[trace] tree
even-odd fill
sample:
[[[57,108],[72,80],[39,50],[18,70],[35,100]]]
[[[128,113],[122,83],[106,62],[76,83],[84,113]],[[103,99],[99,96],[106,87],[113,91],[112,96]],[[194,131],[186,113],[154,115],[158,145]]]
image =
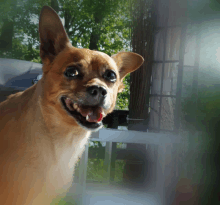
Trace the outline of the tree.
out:
[[[18,59],[29,60],[35,60],[35,58],[39,60],[39,51],[34,45],[36,44],[36,40],[38,40],[38,34],[37,30],[38,26],[33,21],[33,17],[37,18],[36,17],[36,13],[38,15],[35,3],[34,1],[32,6],[29,0],[7,0],[1,2],[0,13],[1,11],[0,24],[0,34],[1,32],[0,39],[0,57],[14,58]]]
[[[2,25],[0,39],[0,50],[11,51],[12,47],[12,39],[14,35],[14,21],[15,15],[12,11],[11,13],[12,10],[16,10],[17,4],[17,0],[11,0],[7,1],[1,2],[0,7],[0,13],[2,14],[3,12],[7,15],[1,15],[0,19]]]
[[[39,55],[39,44],[38,23],[40,11],[44,5],[52,6],[57,11],[64,23],[64,26],[71,41],[73,46],[93,49],[102,51],[110,55],[117,53],[118,51],[130,49],[130,14],[128,1],[124,0],[119,0],[114,1],[108,0],[105,1],[99,0],[92,1],[88,0],[12,0],[4,0],[1,4],[0,11],[2,15],[0,17],[0,41],[0,48],[0,57],[7,58],[12,58],[37,62],[41,62]],[[128,81],[129,77],[124,78],[125,85],[125,92],[120,94],[117,109],[127,109],[128,105],[129,87]],[[10,46],[8,50],[4,43]],[[10,28],[11,32],[6,31]],[[11,24],[7,22],[12,22]]]
[[[73,46],[88,48],[103,51],[110,55],[119,51],[120,50],[129,50],[129,15],[128,2],[124,0],[122,1],[117,0],[113,1],[108,0],[104,1],[98,0],[94,1],[86,0],[59,0],[59,10],[58,8],[58,0],[28,0],[24,1],[20,0],[10,0],[2,3],[1,10],[2,14],[9,20],[13,17],[14,27],[13,25],[14,32],[11,36],[15,39],[15,37],[19,39],[23,45],[31,44],[31,47],[36,49],[39,45],[38,28],[38,20],[41,9],[43,5],[47,5],[52,6],[55,10],[59,11],[59,14],[64,21],[64,26],[70,39],[72,42]],[[9,37],[3,31],[3,20],[0,16],[0,30],[2,35],[6,38]],[[16,6],[12,7],[15,3],[17,2]],[[10,5],[9,2],[12,2]]]

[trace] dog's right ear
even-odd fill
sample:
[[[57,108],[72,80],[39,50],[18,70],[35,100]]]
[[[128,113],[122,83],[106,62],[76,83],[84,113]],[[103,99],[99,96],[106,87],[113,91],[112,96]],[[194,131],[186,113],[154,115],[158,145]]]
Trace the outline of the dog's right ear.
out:
[[[70,44],[69,40],[64,28],[60,19],[56,12],[50,7],[45,5],[41,11],[39,23],[40,46],[40,56],[44,64],[51,63],[57,55],[60,52],[68,45],[66,44]]]

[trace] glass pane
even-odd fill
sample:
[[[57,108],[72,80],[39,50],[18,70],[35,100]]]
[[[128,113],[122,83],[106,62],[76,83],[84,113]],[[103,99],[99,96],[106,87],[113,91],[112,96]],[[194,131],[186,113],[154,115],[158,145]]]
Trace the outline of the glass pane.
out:
[[[165,95],[176,95],[177,82],[178,66],[179,63],[166,63],[165,66],[164,71],[163,86],[163,90],[162,94]]]
[[[168,2],[168,1],[161,0],[157,0],[157,12],[156,25],[159,27],[165,27],[167,24],[167,19],[166,17],[168,16],[169,6],[170,6]]]
[[[179,60],[179,53],[180,45],[181,31],[181,27],[177,27],[175,28],[171,28],[167,29],[167,33],[166,50],[166,60]]]
[[[154,51],[154,60],[157,61],[161,61],[163,60],[164,42],[165,34],[165,30],[159,30],[155,35]]]
[[[161,110],[161,114],[160,129],[171,130],[171,131],[174,130],[174,115],[176,99],[175,98],[167,97],[163,97],[162,99]]]
[[[188,1],[180,0],[169,0],[167,2],[169,6],[168,11],[169,9],[168,26],[174,26],[182,24],[186,19],[187,5]],[[164,0],[163,1],[165,4]]]
[[[159,111],[160,101],[160,97],[156,97],[152,96],[151,98],[150,96],[150,113],[149,128],[152,129],[156,129],[158,128],[159,120]]]
[[[160,94],[161,88],[161,84],[162,68],[162,63],[156,63],[153,65],[152,72],[152,79],[151,94]]]
[[[187,32],[185,44],[185,48],[184,61],[184,65],[189,66],[194,66],[195,61],[195,57],[196,41],[197,27],[195,25],[191,24],[190,23],[187,27]]]

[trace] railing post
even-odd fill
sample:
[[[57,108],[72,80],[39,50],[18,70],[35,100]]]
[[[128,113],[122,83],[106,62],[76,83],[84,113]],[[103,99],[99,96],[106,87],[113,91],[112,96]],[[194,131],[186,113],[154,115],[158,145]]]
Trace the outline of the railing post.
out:
[[[112,147],[112,142],[106,142],[105,153],[104,165],[105,175],[105,179],[108,184],[110,180],[110,173],[111,163]]]
[[[114,182],[115,174],[115,170],[116,156],[116,150],[117,144],[118,143],[114,142],[112,144],[112,153],[110,167],[110,181],[113,182]]]
[[[115,174],[115,170],[116,154],[116,149],[117,143],[115,142],[113,142],[111,147],[112,147],[111,163],[110,164],[110,181],[113,182],[114,180]],[[112,124],[109,124],[108,128],[114,129],[118,129],[118,116],[119,115],[115,114],[112,121]]]
[[[160,196],[161,202],[162,205],[166,204],[164,191],[165,181],[165,173],[166,157],[166,149],[165,145],[159,145],[158,150],[158,156],[157,161],[158,159],[157,166],[157,176],[156,185],[156,189]]]
[[[85,151],[84,151],[80,161],[79,172],[79,187],[77,191],[79,193],[78,195],[79,197],[77,205],[79,204],[80,205],[85,205],[85,197],[86,181],[87,170],[88,156],[88,151],[89,147],[88,142],[85,146]]]

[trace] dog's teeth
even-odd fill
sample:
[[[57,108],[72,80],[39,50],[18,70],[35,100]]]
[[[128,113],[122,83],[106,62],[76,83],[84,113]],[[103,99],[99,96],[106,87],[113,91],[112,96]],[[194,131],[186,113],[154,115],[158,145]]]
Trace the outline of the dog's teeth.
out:
[[[78,107],[76,103],[74,103],[73,106],[73,107],[76,111]]]
[[[89,119],[89,115],[87,115],[86,118],[87,122]]]

